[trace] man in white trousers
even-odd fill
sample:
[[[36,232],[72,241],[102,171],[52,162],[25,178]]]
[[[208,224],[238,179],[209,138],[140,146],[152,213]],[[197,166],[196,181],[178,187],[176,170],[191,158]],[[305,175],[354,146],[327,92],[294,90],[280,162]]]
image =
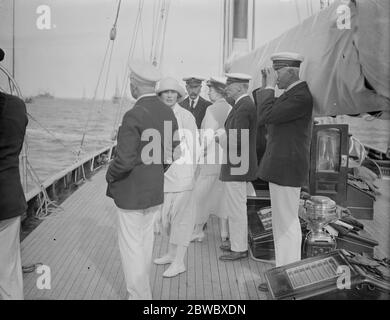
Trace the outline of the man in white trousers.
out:
[[[27,209],[27,205],[21,183],[19,171],[19,155],[22,149],[25,134],[28,121],[25,103],[18,97],[4,93],[0,89],[0,300],[21,300],[24,298],[23,291],[23,283],[20,246],[20,237],[21,215],[25,213]],[[4,57],[4,52],[0,47],[0,62]]]
[[[257,126],[257,121],[256,108],[252,100],[247,94],[249,85],[251,78],[249,75],[237,73],[226,74],[227,80],[226,93],[227,97],[234,101],[232,108],[225,122],[223,133],[222,135],[216,134],[216,141],[221,144],[224,151],[225,162],[221,165],[220,180],[224,182],[224,191],[221,199],[222,209],[227,213],[229,229],[230,240],[223,243],[220,247],[225,253],[218,258],[223,261],[232,261],[248,257],[248,228],[246,203],[247,195],[247,182],[255,180],[257,168],[256,142]]]
[[[269,182],[272,212],[272,221],[276,261],[276,267],[297,261],[301,259],[301,246],[302,236],[298,213],[301,187],[306,184],[309,172],[313,100],[307,83],[299,79],[299,70],[303,57],[296,53],[284,52],[272,55],[273,67],[262,70],[266,82],[265,88],[257,91],[257,101],[259,102],[258,119],[260,123],[266,125],[268,134],[266,149],[259,166],[258,177]],[[279,98],[275,98],[274,89],[276,85],[285,91]],[[263,284],[258,289],[266,290]]]
[[[150,273],[154,236],[153,222],[155,214],[159,211],[164,198],[164,177],[165,163],[172,162],[172,155],[176,144],[172,142],[174,132],[179,128],[173,111],[158,99],[155,93],[155,83],[161,79],[161,73],[154,67],[148,64],[139,63],[131,66],[130,81],[131,94],[137,100],[133,108],[124,115],[118,134],[118,140],[116,154],[107,171],[106,178],[108,184],[107,195],[113,199],[117,207],[118,223],[118,241],[129,299],[146,300],[152,299],[152,295],[149,277]],[[157,146],[160,150],[152,150],[152,158],[146,157],[150,155],[149,140],[150,134],[152,141],[158,141]],[[168,126],[172,130],[164,130]],[[142,152],[147,148],[149,152]]]

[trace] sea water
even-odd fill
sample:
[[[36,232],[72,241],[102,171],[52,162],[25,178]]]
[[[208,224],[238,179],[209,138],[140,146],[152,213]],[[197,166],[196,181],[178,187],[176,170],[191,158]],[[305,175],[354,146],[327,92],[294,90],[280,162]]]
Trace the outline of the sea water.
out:
[[[113,132],[121,122],[124,113],[131,108],[132,102],[126,101],[121,106],[108,101],[77,100],[50,98],[35,98],[33,102],[25,105],[30,116],[26,134],[27,158],[31,167],[42,182],[78,161],[78,154],[81,159],[98,150],[111,145]],[[27,192],[38,185],[29,174]]]

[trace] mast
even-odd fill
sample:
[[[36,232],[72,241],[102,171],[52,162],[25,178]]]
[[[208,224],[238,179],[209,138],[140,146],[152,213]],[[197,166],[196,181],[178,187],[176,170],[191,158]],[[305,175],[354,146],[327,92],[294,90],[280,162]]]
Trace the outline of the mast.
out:
[[[247,53],[254,49],[255,39],[255,0],[224,0],[223,12],[224,20],[223,52],[223,62],[222,60],[223,67],[231,59],[239,55]]]
[[[157,35],[155,41],[153,41],[151,52],[151,60],[152,64],[159,67],[162,63],[165,43],[165,38],[168,18],[170,5],[170,0],[163,0],[160,9],[159,7],[159,11],[157,26]]]
[[[13,15],[12,22],[12,30],[13,28],[12,37],[12,74],[13,78],[15,79],[15,0],[13,0],[12,3],[12,13],[13,11],[12,17]]]

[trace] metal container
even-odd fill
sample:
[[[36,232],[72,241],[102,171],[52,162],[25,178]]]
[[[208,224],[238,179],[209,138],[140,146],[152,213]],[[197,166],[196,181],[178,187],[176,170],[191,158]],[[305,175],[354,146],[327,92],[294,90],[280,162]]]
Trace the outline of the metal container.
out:
[[[305,206],[306,212],[305,217],[309,224],[309,228],[314,232],[319,231],[327,224],[333,221],[338,219],[338,212],[336,203],[331,199],[327,197],[323,196],[313,196],[308,200],[306,201]]]
[[[322,196],[312,196],[305,204],[305,217],[308,224],[307,226],[310,231],[307,235],[305,240],[304,249],[306,256],[309,257],[325,253],[335,249],[336,245],[335,239],[322,228],[328,224],[338,219],[339,216],[336,203],[328,197]]]

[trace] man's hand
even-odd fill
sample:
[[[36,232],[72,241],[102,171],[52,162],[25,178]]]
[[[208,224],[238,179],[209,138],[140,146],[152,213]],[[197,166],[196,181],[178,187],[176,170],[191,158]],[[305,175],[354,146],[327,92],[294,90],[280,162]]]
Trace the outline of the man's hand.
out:
[[[226,132],[224,128],[219,128],[221,129],[216,130],[214,138],[216,143],[217,143],[222,147],[224,147],[226,145],[227,139]]]
[[[263,68],[264,72],[263,77],[265,77],[265,81],[266,87],[275,87],[277,82],[277,74],[272,67],[268,67],[264,69]],[[263,71],[262,72],[263,74]]]
[[[266,71],[265,69],[261,69],[262,80],[261,87],[263,90],[266,86],[267,76]]]

